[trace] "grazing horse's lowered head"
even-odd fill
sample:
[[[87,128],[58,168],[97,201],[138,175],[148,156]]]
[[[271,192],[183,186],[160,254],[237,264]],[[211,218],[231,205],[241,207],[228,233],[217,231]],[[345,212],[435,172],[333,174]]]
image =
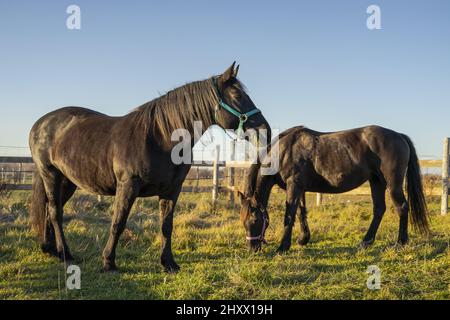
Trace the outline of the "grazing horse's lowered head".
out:
[[[255,196],[248,197],[240,192],[238,192],[241,201],[240,218],[246,230],[246,239],[250,250],[256,252],[260,250],[263,243],[266,243],[265,236],[266,231],[269,225],[269,217],[266,206],[261,203],[257,201]]]

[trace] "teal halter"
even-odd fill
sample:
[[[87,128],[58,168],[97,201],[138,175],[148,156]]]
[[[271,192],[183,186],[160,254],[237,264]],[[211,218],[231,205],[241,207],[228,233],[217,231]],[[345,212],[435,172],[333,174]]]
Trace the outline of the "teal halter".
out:
[[[215,91],[219,101],[215,111],[215,120],[217,124],[217,110],[221,107],[238,118],[239,118],[239,124],[237,130],[238,137],[243,131],[243,127],[244,123],[248,120],[249,117],[262,111],[256,108],[250,111],[245,113],[241,113],[235,109],[224,102],[220,96],[219,93],[215,78],[212,79],[213,83],[213,87]]]

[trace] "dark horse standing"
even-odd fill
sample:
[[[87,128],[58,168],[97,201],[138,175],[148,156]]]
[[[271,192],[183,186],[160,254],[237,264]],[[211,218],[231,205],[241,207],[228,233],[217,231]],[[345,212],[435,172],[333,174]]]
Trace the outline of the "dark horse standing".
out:
[[[127,115],[120,117],[111,117],[95,111],[77,107],[67,107],[51,112],[37,121],[30,132],[29,142],[36,169],[33,185],[31,216],[32,224],[40,237],[42,250],[65,260],[72,259],[63,231],[63,207],[78,187],[98,195],[115,195],[110,235],[103,253],[104,271],[116,270],[115,251],[119,238],[125,227],[130,210],[137,197],[159,196],[162,239],[161,263],[167,271],[178,271],[179,267],[173,258],[171,246],[174,207],[191,164],[174,164],[171,158],[171,151],[176,142],[171,141],[171,133],[178,128],[187,129],[191,135],[191,149],[194,144],[194,121],[202,121],[203,129],[215,124],[225,128],[234,129],[244,123],[244,129],[255,128],[270,129],[262,114],[257,111],[255,106],[236,77],[238,70],[234,64],[221,75],[185,85],[139,107]]]
[[[252,166],[248,177],[246,195],[241,194],[241,218],[246,229],[250,249],[259,250],[269,223],[267,208],[268,201],[272,187],[276,184],[286,191],[286,207],[284,223],[284,232],[278,252],[288,251],[291,245],[292,230],[297,212],[300,220],[301,235],[298,241],[299,245],[306,245],[310,239],[305,199],[305,192],[341,193],[353,190],[369,180],[373,202],[373,218],[367,233],[362,242],[362,246],[368,246],[374,242],[378,227],[386,210],[385,193],[387,188],[400,218],[398,244],[405,244],[408,240],[408,214],[410,210],[413,224],[423,233],[428,233],[428,222],[426,204],[424,197],[419,164],[416,151],[410,138],[405,135],[377,126],[367,127],[332,133],[321,133],[302,127],[294,127],[282,133],[277,141],[272,144],[271,153],[278,146],[280,170],[276,175],[261,175],[260,166],[256,164]],[[408,202],[402,189],[406,174]]]

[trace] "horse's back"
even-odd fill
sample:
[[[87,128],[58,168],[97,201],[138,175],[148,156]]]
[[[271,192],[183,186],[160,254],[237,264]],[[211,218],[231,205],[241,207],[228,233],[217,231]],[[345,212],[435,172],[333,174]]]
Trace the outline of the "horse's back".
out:
[[[85,108],[79,107],[64,107],[59,109],[52,111],[46,114],[36,121],[32,128],[30,132],[30,144],[34,144],[38,142],[38,141],[47,140],[55,137],[55,133],[62,128],[67,128],[67,125],[76,120],[79,120],[94,116],[103,117],[107,117],[107,116],[99,112]],[[44,132],[47,136],[47,139],[43,139],[38,136]]]
[[[399,158],[402,154],[406,156],[401,158],[409,159],[409,149],[407,141],[404,140],[404,135],[400,133],[390,129],[378,126],[363,127],[362,137],[367,145],[370,147],[371,151],[381,157],[387,156],[387,153],[395,153]]]
[[[63,107],[52,111],[46,114],[36,121],[36,122],[31,130],[32,132],[41,127],[45,124],[50,124],[51,122],[64,121],[69,118],[76,118],[80,119],[92,116],[98,116],[109,117],[102,113],[87,108],[71,106],[66,106],[68,107]]]
[[[300,142],[302,148],[308,148],[315,151],[320,154],[326,153],[344,157],[348,155],[356,161],[360,160],[364,157],[374,156],[382,160],[387,157],[392,157],[393,153],[402,161],[409,159],[409,147],[402,134],[390,129],[375,125],[371,125],[358,128],[351,129],[333,132],[321,132],[309,129],[305,127],[296,127],[295,130],[289,132],[289,134],[296,134],[295,140]]]
[[[402,148],[407,145],[402,134],[390,129],[375,125],[361,127],[341,131],[329,132],[322,132],[310,129],[303,126],[299,126],[288,129],[281,133],[279,137],[280,139],[290,140],[290,143],[300,143],[303,148],[313,148],[318,146],[317,142],[344,144],[349,148],[360,147],[368,149],[375,153],[379,153],[384,152],[386,148]]]
[[[403,166],[409,157],[409,149],[401,134],[389,129],[378,126],[367,126],[359,128],[335,132],[321,132],[302,127],[291,128],[280,134],[280,145],[281,175],[286,179],[292,172],[296,172],[300,180],[313,189],[321,189],[327,192],[344,192],[357,187],[375,175],[381,173],[383,167],[393,164]]]
[[[39,156],[44,156],[44,153],[49,153],[54,146],[64,135],[68,130],[89,118],[109,118],[109,117],[99,112],[81,107],[64,107],[48,113],[40,118],[33,126],[29,135],[29,141],[30,147],[33,157],[39,158]]]

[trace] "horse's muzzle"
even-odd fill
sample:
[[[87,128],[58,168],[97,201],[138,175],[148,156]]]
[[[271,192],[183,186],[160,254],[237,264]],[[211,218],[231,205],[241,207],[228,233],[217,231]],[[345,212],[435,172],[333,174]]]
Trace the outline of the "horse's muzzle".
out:
[[[260,240],[249,240],[247,241],[248,245],[249,251],[257,253],[255,252],[257,252],[261,251],[262,247],[262,241]]]

